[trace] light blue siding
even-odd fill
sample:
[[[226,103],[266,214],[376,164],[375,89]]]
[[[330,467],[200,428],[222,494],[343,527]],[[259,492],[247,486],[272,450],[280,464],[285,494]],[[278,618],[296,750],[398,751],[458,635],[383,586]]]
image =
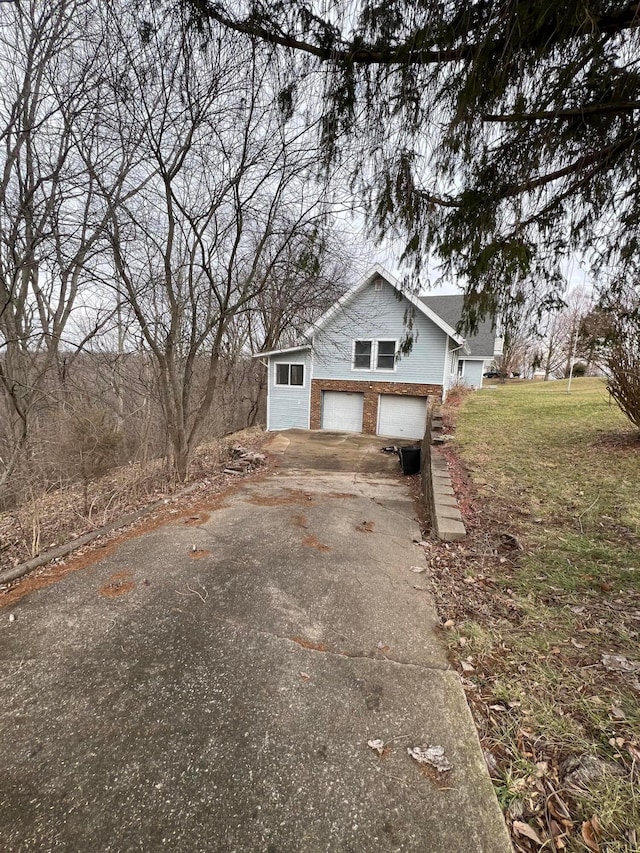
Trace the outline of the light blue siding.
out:
[[[445,380],[445,385],[446,389],[450,389],[460,381],[460,378],[457,371],[458,369],[460,348],[450,341],[449,346],[449,350],[447,356],[447,370]]]
[[[444,361],[447,350],[447,334],[416,309],[404,297],[398,298],[395,290],[384,281],[381,291],[376,291],[373,282],[361,290],[353,301],[342,308],[315,337],[313,378],[361,381],[392,381],[410,383],[443,384]],[[397,360],[395,370],[377,370],[373,361],[374,370],[352,370],[353,341],[358,340],[391,340],[402,341],[409,333],[413,336],[412,350]]]
[[[311,370],[311,360],[309,350],[303,350],[271,356],[268,361],[269,378],[268,391],[268,418],[267,422],[269,430],[279,430],[293,428],[307,429],[309,425]],[[279,386],[275,384],[276,363],[299,364],[304,364],[304,386]]]
[[[462,378],[463,383],[467,386],[471,387],[480,388],[482,385],[482,378],[484,361],[464,360],[464,368]]]

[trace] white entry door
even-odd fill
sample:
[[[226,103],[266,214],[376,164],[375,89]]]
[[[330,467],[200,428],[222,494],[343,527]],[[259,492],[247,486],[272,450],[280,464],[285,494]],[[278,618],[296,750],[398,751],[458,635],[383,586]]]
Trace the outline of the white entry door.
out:
[[[426,427],[426,405],[427,401],[425,397],[413,397],[398,395],[380,395],[379,402],[378,432],[379,436],[416,439],[423,439]]]
[[[332,391],[324,391],[322,398],[322,429],[362,433],[363,417],[363,404],[364,394],[356,393]]]

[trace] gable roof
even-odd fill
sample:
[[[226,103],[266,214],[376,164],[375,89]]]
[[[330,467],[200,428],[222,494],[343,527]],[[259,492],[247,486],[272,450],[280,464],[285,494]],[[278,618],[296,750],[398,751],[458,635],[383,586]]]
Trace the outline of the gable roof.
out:
[[[455,329],[462,316],[464,297],[460,295],[434,295],[432,296],[422,296],[418,299],[431,309],[446,322]],[[495,325],[489,317],[479,323],[477,332],[466,337],[465,342],[471,357],[478,357],[493,358],[495,345],[496,332]]]
[[[444,318],[434,311],[432,307],[419,298],[402,290],[397,279],[382,266],[377,263],[349,290],[339,299],[305,331],[304,337],[310,340],[316,331],[321,330],[334,315],[353,300],[358,294],[363,289],[379,276],[384,280],[424,315],[456,342],[460,345],[464,345],[464,337],[457,333],[454,326],[450,325]]]

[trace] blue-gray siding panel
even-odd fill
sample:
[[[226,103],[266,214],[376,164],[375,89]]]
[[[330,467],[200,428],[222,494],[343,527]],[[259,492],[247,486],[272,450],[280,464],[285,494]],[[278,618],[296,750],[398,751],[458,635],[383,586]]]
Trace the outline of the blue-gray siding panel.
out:
[[[429,319],[415,309],[406,298],[399,299],[391,286],[384,283],[381,291],[376,292],[373,283],[360,292],[353,302],[347,305],[327,323],[324,329],[315,336],[313,378],[364,381],[388,381],[443,384],[444,360],[447,349],[447,335]],[[407,319],[412,325],[413,345],[410,353],[400,356],[395,370],[352,370],[352,350],[354,340],[402,340],[407,332]]]
[[[311,360],[309,351],[300,351],[269,357],[268,364],[269,375],[268,392],[268,430],[280,430],[292,428],[308,429],[309,423],[311,368]],[[304,364],[304,386],[275,386],[276,363]]]
[[[462,380],[465,385],[480,388],[482,384],[482,378],[484,361],[479,361],[465,360]]]

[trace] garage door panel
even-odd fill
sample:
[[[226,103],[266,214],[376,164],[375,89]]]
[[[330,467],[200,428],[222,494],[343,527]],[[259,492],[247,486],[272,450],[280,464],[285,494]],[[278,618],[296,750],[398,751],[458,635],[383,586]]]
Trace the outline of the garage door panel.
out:
[[[380,395],[379,402],[378,434],[385,437],[423,439],[426,427],[426,409],[427,399],[423,397],[416,397],[396,395]]]
[[[362,433],[363,419],[363,408],[364,394],[336,391],[324,391],[322,401],[322,428],[329,430],[355,432]]]

